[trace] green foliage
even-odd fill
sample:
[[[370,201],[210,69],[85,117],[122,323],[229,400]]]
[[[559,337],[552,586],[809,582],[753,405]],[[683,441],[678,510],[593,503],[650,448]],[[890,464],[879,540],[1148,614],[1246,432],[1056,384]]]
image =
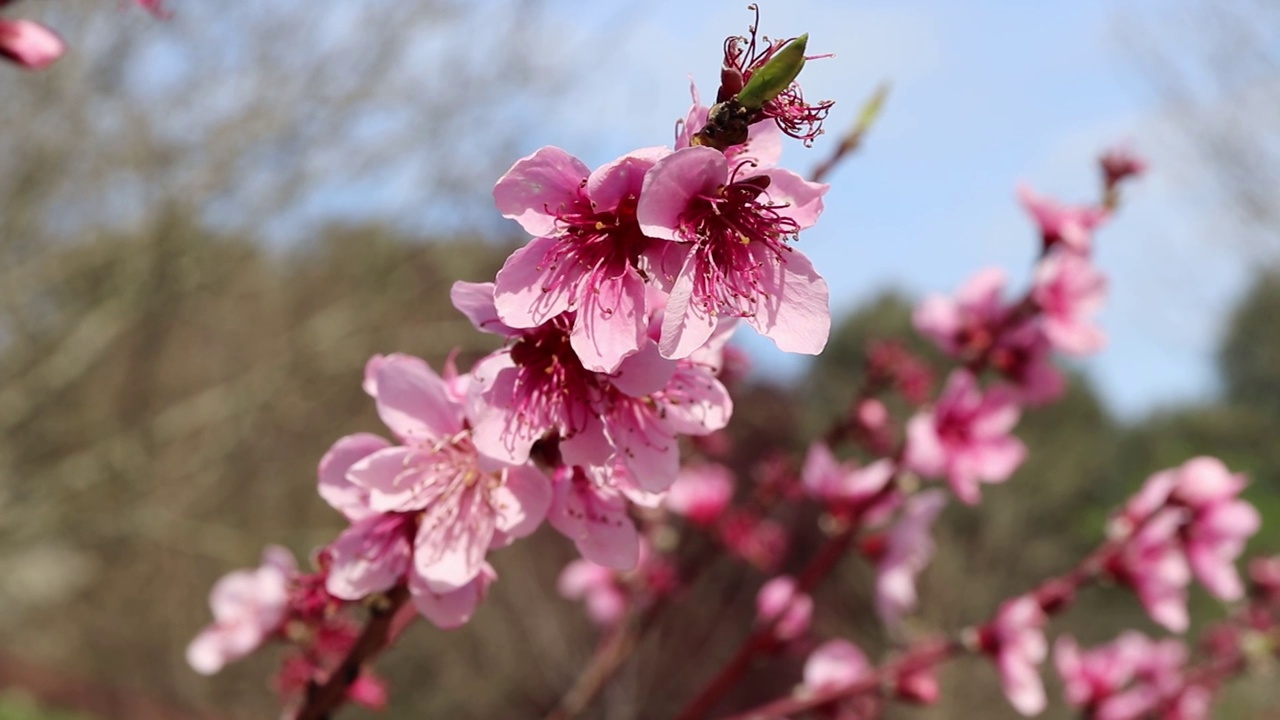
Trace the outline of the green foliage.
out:
[[[1219,362],[1225,385],[1227,399],[1248,407],[1254,407],[1280,418],[1280,333],[1276,332],[1277,319],[1280,315],[1280,274],[1273,271],[1260,274],[1227,325],[1227,332],[1219,352]]]
[[[10,691],[0,692],[0,720],[93,720],[87,716],[57,711],[41,707],[28,697],[20,693]]]

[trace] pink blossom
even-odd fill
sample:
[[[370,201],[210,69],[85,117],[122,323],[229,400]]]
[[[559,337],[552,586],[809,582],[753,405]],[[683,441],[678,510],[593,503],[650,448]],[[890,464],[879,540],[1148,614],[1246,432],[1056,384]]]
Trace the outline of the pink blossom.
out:
[[[600,565],[623,571],[635,569],[639,556],[639,537],[634,523],[629,516],[626,499],[620,490],[611,483],[611,474],[599,469],[590,470],[579,467],[562,467],[557,469],[554,478],[554,495],[549,516],[550,523],[560,532],[573,541],[585,559]]]
[[[809,595],[798,592],[795,580],[789,576],[783,575],[771,579],[762,586],[757,596],[757,621],[761,624],[773,623],[773,634],[779,639],[785,641],[794,640],[808,631],[813,611],[813,600]]]
[[[495,185],[494,198],[503,215],[516,220],[537,238],[510,256],[497,276],[494,299],[499,318],[514,328],[534,328],[567,311],[575,312],[570,328],[570,343],[585,368],[602,372],[614,372],[623,358],[638,351],[646,335],[650,312],[646,299],[647,255],[658,252],[664,243],[645,236],[635,218],[644,174],[670,150],[657,148],[636,151],[593,172],[565,151],[548,146],[517,162]]]
[[[609,627],[617,624],[622,618],[626,610],[627,602],[626,593],[620,585],[614,571],[584,559],[570,562],[559,575],[558,590],[562,597],[572,600],[583,600],[586,604],[588,618],[595,624],[602,627]]]
[[[710,463],[683,466],[678,474],[676,482],[669,489],[665,497],[665,505],[670,511],[685,517],[696,525],[713,525],[732,500],[735,485],[732,471],[722,465]]]
[[[1071,706],[1079,708],[1094,708],[1094,720],[1120,720],[1124,717],[1137,717],[1132,715],[1123,716],[1117,713],[1120,704],[1112,702],[1112,708],[1107,708],[1107,703],[1120,693],[1134,677],[1139,662],[1146,653],[1150,641],[1140,633],[1131,631],[1123,634],[1113,642],[1087,651],[1082,650],[1072,637],[1063,635],[1054,645],[1054,662],[1063,681],[1066,700]]]
[[[838,690],[851,687],[859,682],[872,676],[874,669],[866,656],[855,644],[843,639],[832,639],[818,646],[808,657],[803,670],[804,687],[816,693]]]
[[[385,446],[351,465],[346,479],[368,492],[368,507],[379,515],[357,522],[336,544],[331,586],[354,574],[356,582],[349,588],[333,587],[334,593],[362,594],[396,581],[395,572],[403,557],[401,538],[414,531],[412,555],[414,571],[430,591],[441,595],[466,588],[483,572],[486,552],[530,533],[540,524],[551,501],[551,484],[540,471],[528,464],[493,467],[482,461],[463,423],[462,406],[444,381],[423,360],[397,354],[384,359],[376,369],[376,402],[379,415],[403,444]]]
[[[488,563],[484,561],[475,577],[459,588],[441,592],[433,589],[431,582],[420,572],[410,573],[408,583],[413,604],[417,611],[441,629],[455,629],[469,622],[477,607],[487,594],[489,587],[497,578],[496,572]]]
[[[1055,252],[1049,254],[1037,267],[1032,295],[1043,314],[1043,326],[1046,337],[1061,351],[1078,355],[1085,355],[1101,349],[1105,342],[1105,336],[1092,322],[1090,317],[1100,309],[1105,299],[1107,284],[1106,278],[1092,264],[1086,256],[1068,252]]]
[[[983,629],[981,640],[983,650],[995,656],[1005,694],[1016,710],[1027,716],[1038,714],[1046,705],[1045,691],[1037,668],[1047,656],[1047,642],[1043,629],[1047,619],[1039,605],[1031,596],[1022,596],[1005,602],[1001,606],[994,621]]]
[[[1075,207],[1062,205],[1051,199],[1040,195],[1026,185],[1018,187],[1018,197],[1024,208],[1032,217],[1042,234],[1043,246],[1046,251],[1059,243],[1074,253],[1089,254],[1092,246],[1092,232],[1110,216],[1107,208],[1092,206]]]
[[[971,373],[965,370],[953,371],[941,396],[932,410],[919,413],[908,422],[904,462],[908,468],[926,477],[945,476],[957,497],[965,503],[976,504],[980,497],[979,482],[998,483],[1008,479],[1025,458],[1025,446],[1009,433],[1019,419],[1020,410],[1009,391],[999,386],[982,391]]]
[[[1147,611],[1154,621],[1175,632],[1185,632],[1189,623],[1186,604],[1187,588],[1191,578],[1191,572],[1177,534],[1184,521],[1182,514],[1174,509],[1164,509],[1144,523],[1109,564],[1108,571],[1121,582],[1133,588]]]
[[[57,34],[39,23],[27,20],[10,20],[0,19],[0,56],[28,69],[43,69],[59,59],[65,52],[65,44]]]
[[[935,546],[931,534],[932,525],[947,503],[946,494],[940,490],[930,490],[911,497],[906,502],[901,518],[889,533],[883,556],[878,560],[876,590],[876,608],[883,621],[890,625],[896,625],[904,614],[914,609],[917,603],[916,578],[928,565],[934,556]]]
[[[558,437],[563,464],[592,467],[620,462],[643,492],[663,492],[676,478],[679,460],[678,435],[705,435],[725,427],[732,412],[732,400],[714,373],[722,355],[712,348],[726,339],[730,328],[711,336],[710,346],[679,362],[662,358],[654,341],[648,338],[640,351],[624,359],[615,372],[606,375],[585,369],[569,345],[566,313],[538,328],[518,331],[498,321],[492,302],[493,285],[455,283],[454,302],[481,329],[509,336],[512,345],[481,360],[473,370],[467,409],[476,445],[483,454],[504,463],[525,463],[535,442],[544,437]]]
[[[677,242],[669,246],[658,272],[674,276],[659,345],[664,357],[686,358],[710,338],[720,318],[740,317],[787,352],[818,354],[826,344],[830,328],[829,289],[807,258],[787,243],[817,220],[827,186],[807,181],[791,172],[775,168],[752,171],[747,161],[731,168],[724,154],[708,147],[692,147],[676,151],[656,163],[646,176],[636,215],[644,234]]]
[[[918,332],[932,340],[950,356],[962,359],[977,357],[987,352],[996,342],[1011,312],[1002,298],[1006,281],[1005,272],[999,268],[987,268],[976,274],[960,288],[954,299],[938,293],[927,297],[917,306],[913,314],[913,322]]]
[[[1065,380],[1052,362],[1049,342],[1039,324],[1002,300],[1007,277],[1000,268],[988,268],[976,274],[960,288],[954,299],[938,294],[927,296],[917,307],[913,315],[913,322],[918,332],[932,340],[946,353],[965,362],[984,361],[1011,381],[1022,402],[1041,403],[1056,399],[1065,389]]]
[[[1043,326],[1032,319],[1028,319],[1005,329],[989,356],[991,366],[1009,381],[1020,402],[1028,404],[1040,404],[1053,401],[1062,396],[1066,389],[1066,380],[1052,360],[1052,346],[1045,334]]]
[[[1236,600],[1243,596],[1244,588],[1234,561],[1242,554],[1247,540],[1260,529],[1261,519],[1256,508],[1237,497],[1248,483],[1243,474],[1233,474],[1220,460],[1210,457],[1196,457],[1181,466],[1152,475],[1125,507],[1121,519],[1130,526],[1137,525],[1155,513],[1174,513],[1175,519],[1163,521],[1180,525],[1178,538],[1183,545],[1191,570],[1212,594],[1223,600]]]
[[[801,477],[806,493],[815,498],[831,504],[853,508],[857,508],[880,498],[897,472],[895,462],[884,458],[862,468],[852,461],[839,463],[825,443],[817,442],[810,446],[802,470]]]
[[[193,669],[204,675],[217,673],[227,663],[243,658],[261,646],[266,639],[278,631],[287,614],[290,584],[298,571],[290,551],[277,546],[270,546],[264,552],[262,565],[254,570],[237,570],[221,578],[214,586],[210,595],[210,605],[215,622],[200,632],[187,648],[186,659]]]

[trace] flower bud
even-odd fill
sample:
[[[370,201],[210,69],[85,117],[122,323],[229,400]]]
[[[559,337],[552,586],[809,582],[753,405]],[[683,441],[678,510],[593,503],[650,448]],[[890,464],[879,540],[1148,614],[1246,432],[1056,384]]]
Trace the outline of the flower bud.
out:
[[[808,37],[807,33],[796,38],[779,50],[762,66],[753,72],[742,91],[737,94],[737,102],[743,107],[749,110],[758,110],[789,88],[798,76],[805,63],[805,52]]]

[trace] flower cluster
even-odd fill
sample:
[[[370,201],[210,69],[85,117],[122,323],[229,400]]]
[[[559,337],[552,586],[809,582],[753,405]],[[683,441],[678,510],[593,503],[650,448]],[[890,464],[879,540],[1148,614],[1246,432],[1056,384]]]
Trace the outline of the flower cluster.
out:
[[[441,628],[456,628],[469,620],[497,576],[487,555],[532,533],[545,521],[573,541],[585,560],[566,569],[560,587],[567,597],[585,599],[596,623],[614,625],[629,602],[621,573],[640,572],[643,542],[635,520],[666,506],[696,522],[714,523],[733,495],[732,475],[715,465],[689,469],[679,490],[667,495],[680,475],[681,438],[708,436],[727,426],[733,404],[720,376],[726,365],[726,344],[739,323],[752,326],[787,351],[818,354],[827,341],[830,325],[827,285],[793,243],[819,218],[826,187],[776,166],[780,149],[777,127],[795,128],[805,107],[795,83],[789,80],[768,99],[769,111],[752,120],[748,141],[719,150],[692,142],[709,111],[694,102],[677,146],[640,149],[593,170],[560,148],[546,147],[516,162],[493,187],[496,209],[531,235],[529,242],[510,256],[492,282],[456,282],[451,291],[452,304],[480,331],[501,336],[504,346],[461,373],[451,360],[439,373],[422,359],[402,354],[376,355],[367,362],[363,384],[390,436],[360,433],[339,439],[318,464],[318,492],[349,524],[320,554],[323,593],[337,603],[380,602],[403,592],[416,612]],[[277,633],[265,620],[220,659],[240,656]],[[735,539],[725,522],[726,544],[739,543],[742,554],[766,552],[758,523]],[[746,62],[742,75],[770,74],[780,45]],[[656,559],[642,572],[650,589],[663,584]]]
[[[1011,705],[1029,716],[1048,704],[1039,668],[1049,656],[1049,623],[1086,583],[1105,578],[1134,591],[1155,621],[1179,633],[1189,626],[1185,592],[1194,576],[1219,600],[1241,601],[1247,589],[1234,564],[1261,522],[1256,509],[1238,497],[1247,483],[1218,460],[1202,457],[1153,476],[1113,519],[1107,542],[1068,572],[1001,603],[991,617],[949,639],[912,642],[904,620],[918,605],[917,579],[935,557],[934,526],[954,496],[959,512],[982,501],[982,485],[1009,481],[1028,453],[1013,431],[1025,409],[1060,398],[1066,387],[1053,353],[1087,356],[1106,344],[1095,318],[1106,296],[1106,279],[1091,262],[1092,234],[1115,211],[1120,183],[1143,172],[1145,163],[1125,150],[1103,157],[1103,200],[1099,205],[1065,206],[1023,187],[1018,196],[1038,227],[1040,254],[1022,297],[1007,300],[1003,271],[983,269],[953,297],[929,296],[914,310],[914,326],[954,364],[935,398],[933,369],[899,343],[869,344],[864,378],[845,416],[803,454],[773,453],[747,472],[727,459],[731,382],[744,368],[727,344],[739,325],[748,325],[787,352],[819,354],[830,334],[829,287],[795,244],[820,217],[827,187],[778,166],[783,134],[808,142],[818,135],[831,103],[808,104],[795,80],[806,60],[807,36],[780,41],[758,38],[754,24],[749,36],[727,39],[715,105],[703,107],[696,89],[672,146],[641,148],[594,169],[561,148],[545,147],[517,161],[493,187],[496,209],[530,236],[489,282],[456,282],[450,300],[478,331],[501,337],[502,346],[461,372],[452,356],[439,370],[404,353],[372,356],[362,384],[387,432],[340,437],[318,463],[317,492],[345,521],[345,530],[314,554],[316,571],[303,574],[285,550],[269,548],[262,567],[224,577],[210,596],[215,622],[191,643],[187,659],[198,672],[211,673],[273,639],[293,646],[276,681],[285,697],[302,699],[298,720],[326,717],[344,700],[380,707],[387,689],[364,665],[418,616],[445,630],[470,622],[498,575],[488,557],[548,524],[573,543],[579,554],[559,575],[558,590],[609,635],[568,703],[597,692],[640,642],[640,634],[718,552],[761,572],[754,625],[740,649],[677,718],[705,718],[763,654],[810,653],[796,693],[742,717],[872,717],[890,700],[933,704],[941,694],[934,666],[964,651],[991,657]],[[1064,636],[1054,650],[1069,702],[1094,720],[1201,718],[1221,677],[1242,667],[1250,637],[1276,632],[1280,603],[1280,560],[1251,566],[1251,605],[1208,638],[1212,665],[1192,668],[1183,643],[1130,634],[1088,652]],[[909,640],[878,666],[844,638],[815,645],[818,582],[850,553],[875,565],[874,608],[894,638]],[[791,568],[792,532],[774,506],[806,502],[815,505],[825,544],[801,570]],[[709,553],[680,557],[685,537]],[[351,616],[355,608],[368,609],[363,631]],[[691,448],[701,457],[682,465],[682,451]]]

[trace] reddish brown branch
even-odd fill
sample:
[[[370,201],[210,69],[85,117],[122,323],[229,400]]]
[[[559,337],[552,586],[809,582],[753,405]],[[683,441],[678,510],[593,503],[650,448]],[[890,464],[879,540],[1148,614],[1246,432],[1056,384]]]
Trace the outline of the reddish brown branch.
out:
[[[408,587],[401,585],[389,592],[384,603],[371,608],[365,627],[358,639],[344,658],[323,683],[313,681],[308,685],[302,706],[293,716],[294,720],[330,720],[332,714],[346,702],[349,689],[359,676],[365,664],[388,646],[392,638],[393,621],[400,608],[409,598]]]

